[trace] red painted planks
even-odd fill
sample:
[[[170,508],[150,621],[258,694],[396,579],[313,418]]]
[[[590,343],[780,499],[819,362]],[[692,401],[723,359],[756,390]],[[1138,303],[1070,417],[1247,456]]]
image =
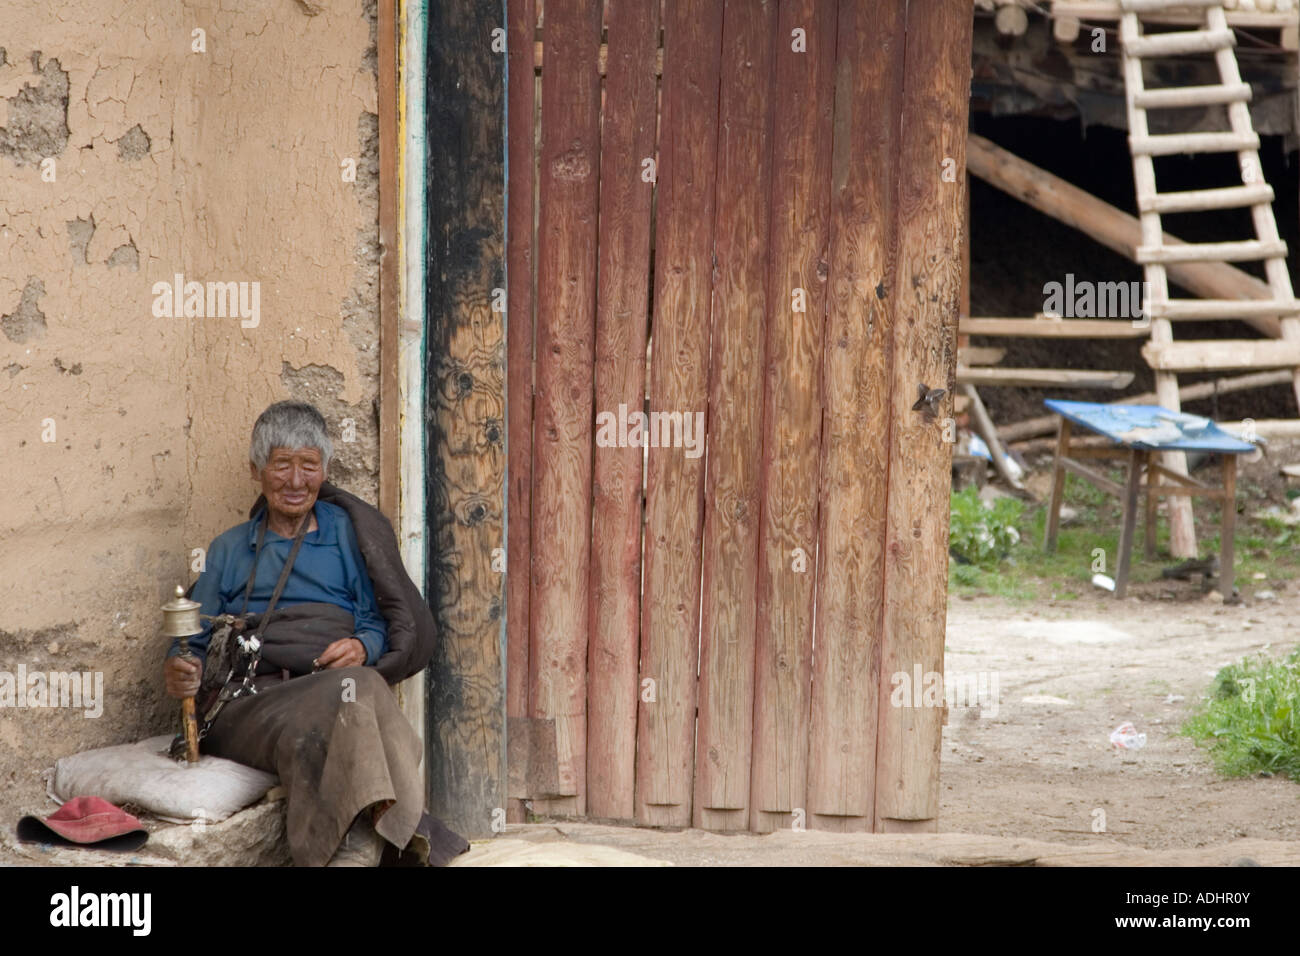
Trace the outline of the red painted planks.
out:
[[[943,438],[955,383],[957,316],[961,294],[965,150],[972,23],[966,0],[910,0],[903,102],[905,123],[899,145],[898,246],[894,333],[890,457],[877,770],[876,830],[936,830],[939,805],[939,756],[943,707],[942,681],[948,569],[947,526],[952,445]],[[949,391],[933,420],[911,409],[920,382]],[[918,672],[925,683],[938,687],[937,702],[914,682]]]
[[[657,64],[659,3],[615,2],[608,9],[608,50],[602,135],[595,383],[597,434],[594,461],[591,577],[589,601],[587,790],[587,812],[595,817],[629,819],[633,816],[641,580],[643,449],[633,444],[609,447],[600,434],[601,416],[617,418],[620,407],[640,412],[645,400],[651,207],[654,186],[653,169],[644,162],[655,158]]]
[[[805,809],[817,544],[817,505],[821,424],[821,365],[827,298],[831,137],[836,40],[837,0],[796,0],[780,5],[775,68],[781,103],[773,145],[761,492],[762,514],[756,602],[756,635],[750,827],[761,833],[797,823],[793,812]]]
[[[774,0],[725,0],[720,79],[708,424],[709,444],[705,500],[698,721],[693,825],[710,829],[747,829],[752,727],[756,579],[760,511],[759,500],[770,173],[772,126],[772,71],[777,9]]]
[[[532,567],[530,603],[529,704],[532,717],[554,718],[560,783],[556,799],[534,799],[537,813],[580,814],[584,812],[586,729],[587,590],[589,581],[592,400],[598,185],[600,0],[570,0],[547,9],[543,34],[544,54],[537,266],[536,373],[532,510]]]
[[[700,556],[704,459],[683,445],[703,441],[694,428],[706,410],[712,238],[722,0],[682,0],[665,4],[662,114],[655,250],[655,288],[650,379],[651,413],[678,414],[676,436],[681,447],[650,447],[648,464],[640,675],[641,693],[637,733],[636,821],[645,824],[688,826],[691,820],[700,587]]]
[[[824,351],[824,404],[817,609],[808,781],[809,826],[861,832],[872,827],[883,561],[889,396],[890,301],[892,289],[893,205],[902,74],[904,25],[902,4],[840,4],[832,159],[829,310]]]

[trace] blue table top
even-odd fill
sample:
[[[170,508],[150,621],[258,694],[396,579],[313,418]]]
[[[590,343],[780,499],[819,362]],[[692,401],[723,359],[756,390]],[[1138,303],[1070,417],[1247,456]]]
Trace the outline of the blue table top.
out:
[[[1127,447],[1150,450],[1198,451],[1231,454],[1249,453],[1255,449],[1254,445],[1232,436],[1207,418],[1180,412],[1174,412],[1157,405],[1120,405],[1050,399],[1043,402],[1048,409],[1071,421]]]

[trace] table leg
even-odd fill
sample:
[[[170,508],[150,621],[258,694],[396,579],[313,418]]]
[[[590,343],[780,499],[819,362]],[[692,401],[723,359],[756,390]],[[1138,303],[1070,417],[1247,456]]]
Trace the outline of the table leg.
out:
[[[1144,551],[1146,559],[1151,560],[1156,559],[1157,537],[1157,523],[1158,487],[1160,480],[1159,474],[1152,469],[1153,459],[1148,454],[1146,468],[1146,481],[1147,485],[1145,518],[1144,525]]]
[[[1220,590],[1226,602],[1232,603],[1234,592],[1234,542],[1236,510],[1235,505],[1235,484],[1237,468],[1237,456],[1232,454],[1223,454],[1223,489],[1224,493],[1220,542]]]
[[[1058,439],[1055,457],[1050,501],[1045,532],[1045,551],[1052,552],[1056,549],[1060,515],[1063,498],[1065,471],[1062,462],[1068,455],[1071,426],[1070,421],[1061,416],[1058,434]]]
[[[1131,553],[1139,501],[1139,494],[1143,464],[1149,457],[1147,453],[1136,449],[1131,449],[1129,459],[1129,466],[1123,514],[1123,521],[1119,546],[1118,564],[1115,595],[1118,600],[1125,596],[1131,561]]]

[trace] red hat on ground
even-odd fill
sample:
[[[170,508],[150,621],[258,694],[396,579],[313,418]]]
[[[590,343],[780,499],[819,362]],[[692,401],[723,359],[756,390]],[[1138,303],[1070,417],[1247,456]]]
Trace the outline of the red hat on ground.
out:
[[[68,801],[56,812],[43,821],[35,816],[24,816],[17,825],[17,835],[20,841],[61,844],[94,845],[100,849],[128,851],[137,849],[147,841],[148,833],[138,819],[98,796],[81,796]]]

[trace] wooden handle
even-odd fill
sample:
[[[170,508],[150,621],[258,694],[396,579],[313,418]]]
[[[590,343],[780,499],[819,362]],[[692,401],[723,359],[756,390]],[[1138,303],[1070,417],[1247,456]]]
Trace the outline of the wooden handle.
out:
[[[182,698],[182,718],[186,743],[186,758],[188,763],[195,764],[199,761],[199,747],[198,732],[195,708],[195,699],[192,697]]]

